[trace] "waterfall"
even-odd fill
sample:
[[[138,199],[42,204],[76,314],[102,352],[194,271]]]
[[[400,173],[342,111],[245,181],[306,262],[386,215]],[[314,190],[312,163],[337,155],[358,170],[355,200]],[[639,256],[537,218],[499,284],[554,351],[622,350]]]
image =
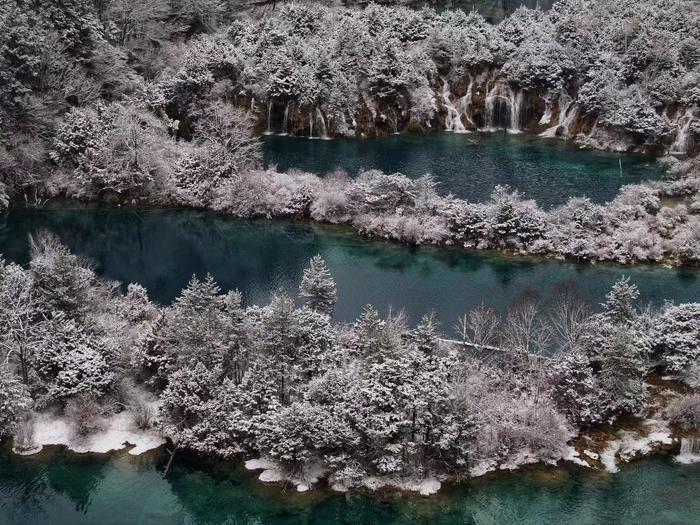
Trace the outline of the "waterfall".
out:
[[[394,110],[394,118],[389,120],[392,122],[394,130],[393,133],[394,135],[398,135],[399,134],[398,127],[398,116]]]
[[[459,100],[457,105],[457,109],[460,115],[464,115],[467,120],[472,126],[476,127],[476,126],[470,116],[473,98],[473,90],[474,82],[473,78],[470,73],[469,78],[469,85],[466,94]]]
[[[447,80],[443,79],[443,85],[442,94],[443,102],[448,112],[445,122],[445,130],[454,132],[455,133],[466,133],[467,131],[462,123],[459,111],[455,108],[450,99],[450,90]]]
[[[281,134],[283,135],[287,135],[288,133],[288,118],[290,102],[288,101],[286,105],[285,106],[283,120],[282,126],[282,130]]]
[[[484,131],[492,131],[495,129],[493,125],[495,94],[496,85],[489,90],[488,87],[488,82],[487,85],[487,94],[485,100],[485,108]]]
[[[272,102],[268,100],[267,109],[267,128],[265,133],[263,134],[267,135],[271,135],[272,134],[271,125],[271,116]]]
[[[520,125],[521,113],[524,98],[523,91],[520,89],[517,93],[513,93],[512,89],[509,88],[510,94],[510,126],[507,131],[510,133],[520,133],[521,131]]]
[[[688,438],[681,438],[680,455],[676,457],[676,462],[687,464],[700,462],[700,437],[692,437]]]
[[[573,123],[578,115],[579,109],[578,104],[573,103],[566,109],[565,116],[561,124],[562,128],[562,135],[565,137],[570,137],[571,135],[570,128]]]
[[[552,118],[553,108],[552,100],[548,95],[544,97],[545,103],[545,110],[542,116],[538,122],[538,125],[546,125],[550,124]]]
[[[520,110],[522,103],[522,93],[514,94],[512,89],[509,86],[502,82],[495,81],[493,86],[487,93],[485,104],[485,126],[482,130],[492,132],[498,130],[498,116],[495,112],[496,106],[496,102],[500,100],[502,104],[505,103],[510,112],[508,131],[516,133],[520,131],[519,126]]]
[[[313,112],[310,108],[309,113],[309,124],[310,126],[309,139],[315,138],[313,136],[313,128],[314,114],[314,110]]]
[[[250,110],[251,112],[255,110],[255,99],[253,95],[251,98],[251,103]]]
[[[578,114],[578,106],[575,105],[573,100],[563,88],[559,96],[558,105],[559,111],[557,123],[540,134],[543,137],[556,137],[561,127],[561,134],[565,137],[569,136],[569,129]],[[549,122],[544,122],[544,115],[540,122],[541,124],[545,124]],[[550,121],[551,119],[551,107],[550,110]]]
[[[320,138],[326,140],[330,139],[327,135],[326,125],[324,117],[322,111],[318,108],[316,108],[316,116],[320,123]]]
[[[669,150],[669,153],[675,155],[686,155],[688,148],[688,142],[690,126],[693,120],[693,113],[691,109],[688,109],[682,117],[678,119],[677,128],[678,130],[674,141]],[[681,126],[681,121],[685,120],[685,121]]]

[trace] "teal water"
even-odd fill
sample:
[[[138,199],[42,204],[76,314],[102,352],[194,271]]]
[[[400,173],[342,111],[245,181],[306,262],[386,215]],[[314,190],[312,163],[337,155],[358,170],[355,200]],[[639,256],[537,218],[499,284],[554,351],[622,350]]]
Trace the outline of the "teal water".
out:
[[[307,494],[297,494],[293,487],[286,489],[281,485],[263,485],[237,464],[200,461],[178,456],[166,478],[161,477],[166,454],[159,450],[137,458],[122,454],[116,456],[76,455],[54,448],[33,458],[0,453],[0,522],[4,525],[177,525],[192,524],[225,525],[470,525],[496,524],[541,525],[549,524],[594,525],[642,525],[691,524],[700,522],[700,465],[680,466],[668,458],[648,459],[624,466],[618,474],[611,475],[580,470],[535,468],[522,473],[510,473],[446,487],[436,496],[425,498],[396,492],[340,494],[331,493],[321,487]]]
[[[275,164],[284,171],[294,168],[322,175],[339,168],[353,175],[366,168],[379,169],[389,173],[400,172],[411,177],[418,177],[430,172],[439,181],[441,191],[474,201],[487,200],[496,184],[506,184],[519,190],[546,208],[563,203],[571,196],[587,196],[596,202],[605,202],[614,198],[622,185],[662,177],[662,167],[652,158],[636,155],[625,155],[580,149],[561,140],[541,138],[527,134],[513,135],[504,133],[486,134],[479,133],[459,134],[437,132],[426,135],[396,135],[384,138],[367,140],[310,140],[296,137],[268,136],[264,139],[264,159],[267,164]]]
[[[691,269],[673,269],[656,266],[581,265],[545,259],[507,257],[490,253],[431,247],[413,248],[398,244],[364,239],[343,228],[279,221],[242,221],[194,211],[117,208],[97,209],[76,208],[49,210],[14,210],[0,220],[0,251],[8,261],[28,262],[28,235],[43,228],[56,233],[74,252],[92,258],[99,274],[125,283],[136,282],[146,286],[153,300],[168,304],[182,289],[193,274],[203,277],[209,271],[224,289],[240,289],[247,303],[264,304],[275,289],[284,288],[295,294],[304,268],[313,255],[322,254],[338,284],[339,301],[336,315],[339,320],[353,321],[368,302],[383,310],[404,307],[413,321],[433,309],[448,332],[459,315],[483,302],[502,310],[524,293],[538,293],[546,302],[557,287],[572,284],[586,297],[595,303],[602,302],[614,281],[628,275],[640,288],[642,302],[672,300],[679,302],[700,300],[700,271]]]

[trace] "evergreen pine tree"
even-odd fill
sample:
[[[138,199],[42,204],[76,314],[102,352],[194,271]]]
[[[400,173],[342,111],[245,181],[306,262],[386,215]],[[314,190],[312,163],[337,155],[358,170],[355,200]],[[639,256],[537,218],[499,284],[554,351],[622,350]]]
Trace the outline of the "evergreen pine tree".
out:
[[[439,335],[437,331],[437,324],[435,321],[433,312],[422,317],[420,322],[413,332],[412,336],[417,348],[423,355],[428,356],[432,355],[437,348]]]
[[[306,305],[315,310],[332,316],[337,300],[337,294],[336,285],[321,255],[317,255],[310,260],[310,264],[304,271],[300,289],[300,295]]]
[[[622,278],[615,283],[610,291],[606,296],[606,301],[603,305],[605,315],[614,323],[627,323],[632,321],[637,315],[636,302],[639,297],[639,292],[637,286],[629,282],[629,278]]]

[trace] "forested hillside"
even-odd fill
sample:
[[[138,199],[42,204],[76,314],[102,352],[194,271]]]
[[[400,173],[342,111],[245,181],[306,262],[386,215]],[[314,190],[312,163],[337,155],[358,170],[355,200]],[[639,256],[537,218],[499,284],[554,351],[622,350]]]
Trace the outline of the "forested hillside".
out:
[[[331,177],[261,170],[260,131],[319,137],[342,135],[357,137],[415,131],[539,132],[572,140],[585,147],[669,152],[692,157],[697,152],[700,50],[696,3],[685,0],[652,0],[610,3],[567,0],[546,11],[521,8],[496,26],[472,12],[369,5],[351,9],[286,3],[263,10],[218,1],[150,2],[68,0],[56,3],[13,1],[0,6],[0,207],[15,199],[37,204],[54,197],[211,208],[240,217],[295,217],[351,225],[363,233],[414,243],[441,243],[575,258],[581,260],[648,261],[695,265],[700,258],[697,162],[670,162],[668,181],[625,189],[616,200],[605,207],[580,198],[547,213],[509,188],[496,188],[490,203],[470,203],[441,194],[434,181],[370,172],[354,181],[339,173]],[[663,206],[667,198],[680,199],[679,206]]]

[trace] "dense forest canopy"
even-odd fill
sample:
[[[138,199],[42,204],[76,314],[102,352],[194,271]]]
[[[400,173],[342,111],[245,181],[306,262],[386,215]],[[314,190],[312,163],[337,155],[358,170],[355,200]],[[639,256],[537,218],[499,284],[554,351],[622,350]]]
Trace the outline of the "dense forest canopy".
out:
[[[209,0],[132,2],[128,0],[37,2],[14,0],[0,5],[0,178],[2,201],[21,194],[79,194],[82,183],[100,178],[115,191],[141,186],[160,177],[181,184],[241,172],[256,160],[255,150],[239,149],[235,140],[222,140],[223,132],[239,136],[250,127],[308,135],[376,135],[403,129],[425,130],[448,125],[453,131],[473,127],[545,130],[597,147],[666,149],[694,152],[698,131],[700,37],[698,3],[686,0],[600,1],[563,0],[547,11],[521,8],[495,26],[475,12],[368,5],[362,9],[283,3],[260,13],[234,2]]]
[[[566,137],[588,146],[662,148],[692,156],[698,143],[698,40],[697,3],[680,0],[606,2],[561,1],[549,10],[521,8],[495,26],[475,12],[369,5],[361,9],[284,2],[264,11],[218,1],[150,2],[70,0],[51,4],[17,1],[0,6],[0,207],[20,199],[36,204],[53,197],[213,208],[240,217],[296,217],[351,225],[363,233],[414,243],[452,244],[575,258],[581,260],[646,261],[696,265],[700,257],[698,161],[671,163],[667,182],[624,189],[612,203],[602,206],[578,198],[547,213],[509,188],[496,188],[491,202],[474,204],[440,194],[436,181],[371,172],[351,181],[342,172],[329,177],[261,170],[261,143],[256,133],[266,129],[306,135],[374,135],[401,129],[526,129]],[[678,206],[663,206],[665,196],[681,200]]]
[[[253,5],[226,0],[11,0],[0,3],[0,209],[20,200],[40,207],[49,197],[208,208],[238,217],[289,217],[348,225],[365,234],[417,244],[430,243],[600,261],[696,264],[700,263],[700,120],[700,5],[692,0],[561,0],[547,10],[520,7],[496,25],[472,11],[370,4],[339,6],[316,2]],[[664,373],[683,383],[684,394],[668,407],[668,418],[676,426],[698,431],[698,396],[690,391],[700,383],[700,307],[694,303],[642,308],[635,285],[623,279],[612,288],[604,304],[593,307],[565,288],[544,309],[539,298],[526,294],[501,317],[483,306],[458,318],[461,341],[443,340],[437,319],[429,315],[411,327],[397,311],[384,318],[370,305],[352,325],[333,320],[337,294],[333,278],[321,258],[312,258],[300,284],[301,309],[285,292],[276,293],[268,305],[243,307],[238,292],[221,293],[213,279],[193,280],[172,305],[153,304],[144,287],[100,281],[92,267],[46,233],[31,238],[32,258],[27,267],[0,261],[0,436],[14,436],[16,447],[31,449],[36,412],[51,411],[70,422],[79,437],[95,431],[116,412],[131,414],[139,428],[156,427],[180,447],[225,457],[263,454],[294,472],[319,462],[335,483],[348,487],[369,475],[425,476],[433,473],[467,475],[529,459],[552,462],[568,455],[570,439],[581,432],[651,410],[650,379]],[[261,167],[261,131],[318,137],[366,137],[405,131],[426,132],[433,129],[532,132],[574,140],[582,146],[676,154],[689,159],[667,159],[668,177],[660,182],[625,187],[612,202],[600,205],[579,197],[546,212],[511,188],[496,187],[487,203],[471,203],[439,192],[436,180],[368,170],[352,179],[342,172],[320,176]]]
[[[637,287],[624,278],[613,286],[600,308],[587,303],[575,289],[562,285],[546,303],[533,293],[524,293],[503,316],[483,305],[457,318],[460,341],[442,340],[439,321],[429,314],[412,327],[398,311],[384,318],[370,304],[352,325],[334,322],[333,311],[338,298],[333,278],[321,257],[312,258],[300,283],[301,308],[284,292],[275,293],[268,305],[243,307],[239,292],[222,293],[213,278],[193,279],[170,306],[152,304],[144,288],[132,283],[126,290],[97,278],[92,268],[45,232],[32,238],[32,259],[27,267],[0,262],[0,349],[4,365],[0,370],[0,435],[15,433],[16,446],[32,448],[32,410],[63,413],[79,437],[97,431],[114,412],[129,412],[143,429],[156,425],[181,448],[228,458],[264,454],[294,474],[310,464],[320,463],[332,483],[350,487],[368,475],[425,476],[439,474],[470,475],[489,465],[504,465],[525,457],[535,461],[556,461],[568,455],[568,441],[578,433],[629,415],[648,412],[653,401],[647,379],[653,368],[696,386],[700,383],[700,304],[666,304],[655,310],[639,307]],[[690,429],[698,426],[697,397],[690,393],[669,407],[672,422]]]

